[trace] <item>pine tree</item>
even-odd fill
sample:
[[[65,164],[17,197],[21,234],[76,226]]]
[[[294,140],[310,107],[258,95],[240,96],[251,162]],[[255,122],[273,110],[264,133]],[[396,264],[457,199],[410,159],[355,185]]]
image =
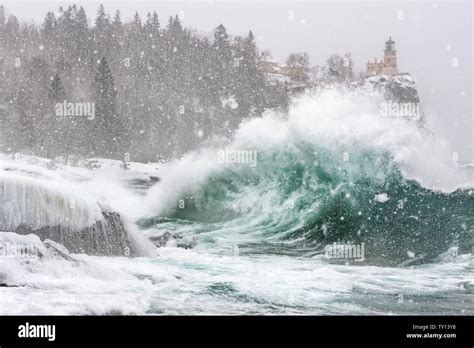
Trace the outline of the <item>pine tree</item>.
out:
[[[62,102],[67,99],[66,98],[66,93],[63,85],[58,73],[57,75],[57,72],[53,78],[49,91],[48,95],[52,102],[57,103]]]
[[[119,10],[116,10],[116,12],[114,16],[113,22],[112,23],[115,30],[116,30],[122,27],[121,16],[121,14]]]
[[[222,63],[220,64],[227,68],[226,64],[229,64],[232,56],[230,38],[225,28],[221,23],[216,29],[214,33],[214,41],[213,48],[216,52],[216,56]]]
[[[140,32],[142,28],[141,18],[140,17],[138,13],[139,12],[135,12],[133,23],[133,27],[136,32]]]
[[[95,143],[95,150],[98,154],[110,157],[117,156],[120,145],[121,138],[123,134],[123,127],[117,114],[116,101],[117,93],[114,84],[112,73],[105,58],[101,58],[95,80],[94,88],[96,104],[96,123],[94,145]]]
[[[112,41],[111,48],[112,54],[114,59],[120,59],[121,55],[122,44],[123,36],[123,25],[121,19],[121,14],[119,10],[116,10],[111,26],[111,43]]]
[[[213,53],[214,73],[214,82],[219,95],[227,96],[232,93],[231,89],[232,77],[231,78],[233,63],[233,57],[230,39],[225,27],[221,24],[216,29],[214,35],[214,42],[212,46]]]
[[[235,69],[235,79],[239,108],[241,117],[246,117],[254,114],[258,114],[262,112],[265,99],[265,89],[266,91],[265,79],[263,75],[259,70],[257,65],[258,57],[258,53],[253,33],[251,30],[247,37],[239,40],[236,44],[236,57],[233,59],[238,59]]]
[[[150,21],[149,29],[151,36],[149,45],[151,46],[152,50],[151,56],[153,60],[161,60],[163,55],[163,46],[160,27],[160,23],[156,11],[154,11]],[[158,64],[155,64],[155,69],[156,67]]]
[[[6,22],[4,6],[2,5],[0,5],[0,47],[4,48],[3,47],[5,44],[5,26]]]
[[[3,27],[5,24],[5,10],[3,5],[0,5],[0,27]]]
[[[41,139],[46,152],[48,156],[62,155],[66,155],[71,152],[79,150],[72,147],[74,143],[73,139],[77,132],[73,127],[74,120],[71,120],[65,117],[59,117],[56,114],[56,106],[58,103],[62,104],[67,98],[65,90],[59,75],[60,74],[56,73],[49,87],[48,93],[49,101],[49,113],[45,117],[42,124],[43,134]]]
[[[93,60],[97,60],[101,57],[106,57],[110,59],[114,45],[112,32],[113,28],[111,26],[109,15],[105,11],[104,5],[100,5],[95,19],[95,26],[93,30],[94,46],[96,54]]]
[[[73,36],[76,43],[74,55],[71,59],[81,62],[77,65],[79,65],[81,70],[81,74],[85,75],[85,69],[84,65],[87,60],[92,54],[92,50],[91,46],[92,42],[92,36],[90,35],[87,16],[83,7],[81,6],[77,12],[75,19],[74,24]]]
[[[48,76],[48,63],[40,58],[36,57],[27,62],[21,67],[20,76],[21,83],[20,83],[16,100],[16,106],[19,118],[19,129],[24,148],[25,147],[33,150],[35,145],[41,146],[43,137],[42,128],[47,111],[51,111],[47,98],[47,90]]]
[[[13,49],[16,45],[19,39],[19,35],[20,27],[18,19],[14,16],[10,15],[5,26],[5,35],[7,43],[8,46]]]
[[[153,13],[153,15],[151,21],[151,25],[154,32],[158,32],[160,28],[160,25],[158,16],[155,10]]]
[[[132,50],[132,57],[139,58],[143,58],[141,53],[144,49],[146,40],[144,26],[142,26],[142,22],[138,12],[136,12],[133,19],[131,31],[129,39],[131,40],[132,47],[133,45],[136,50]]]
[[[46,40],[52,40],[54,37],[54,32],[57,24],[55,16],[53,12],[48,12],[46,15],[42,28],[42,34]]]
[[[77,12],[76,23],[78,34],[78,38],[80,39],[84,39],[87,37],[88,31],[88,23],[87,16],[83,7],[81,6]]]
[[[34,121],[29,112],[31,101],[31,92],[27,86],[20,88],[19,92],[16,98],[17,102],[18,122],[18,127],[20,138],[20,145],[22,148],[31,149],[35,142],[35,132]]]
[[[108,20],[107,14],[106,14],[104,6],[101,4],[100,3],[95,21],[95,26],[97,30],[97,31],[101,32],[105,31],[109,21]]]

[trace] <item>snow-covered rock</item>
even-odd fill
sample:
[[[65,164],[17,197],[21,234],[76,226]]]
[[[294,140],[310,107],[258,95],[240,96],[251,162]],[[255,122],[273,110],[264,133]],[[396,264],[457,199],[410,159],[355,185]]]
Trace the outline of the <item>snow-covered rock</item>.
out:
[[[3,156],[0,165],[0,231],[13,232],[23,235],[34,234],[42,241],[49,240],[59,243],[73,253],[84,253],[94,255],[117,255],[130,256],[141,255],[144,250],[143,243],[139,236],[134,233],[118,212],[112,210],[108,203],[100,199],[92,191],[84,190],[86,186],[81,182],[89,180],[93,176],[90,169],[63,167],[55,166],[53,171],[46,160],[29,157],[24,160],[17,159],[9,160]]]
[[[414,119],[422,125],[425,123],[425,117],[420,105],[420,99],[414,79],[409,73],[402,73],[394,76],[380,75],[365,78],[357,85],[368,91],[377,91],[383,94],[390,106],[394,105],[400,107],[400,109],[408,105],[414,105],[418,106],[419,113],[414,117],[407,117],[410,119]]]

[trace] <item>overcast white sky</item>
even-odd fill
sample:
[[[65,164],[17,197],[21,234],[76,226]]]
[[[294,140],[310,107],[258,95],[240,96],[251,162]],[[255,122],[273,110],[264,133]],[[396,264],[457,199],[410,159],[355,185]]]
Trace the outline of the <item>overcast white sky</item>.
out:
[[[324,64],[326,57],[333,53],[351,52],[358,71],[364,69],[364,63],[369,59],[382,58],[385,39],[390,35],[396,41],[400,72],[409,72],[415,77],[421,98],[422,107],[427,115],[429,125],[464,162],[474,160],[473,65],[473,5],[471,1],[456,2],[448,1],[435,2],[429,1],[414,2],[402,1],[379,2],[367,1],[328,2],[316,1],[295,2],[285,1],[227,1],[221,0],[189,1],[41,1],[7,0],[2,2],[9,13],[16,15],[21,20],[42,23],[45,13],[73,3],[84,7],[90,20],[95,17],[99,3],[103,3],[107,12],[113,15],[116,9],[121,10],[123,20],[131,19],[136,10],[144,19],[147,12],[157,11],[163,26],[169,16],[184,11],[184,24],[206,34],[210,33],[219,23],[223,23],[232,35],[245,35],[251,28],[257,38],[260,50],[266,48],[272,51],[275,59],[282,62],[291,51],[307,51],[310,55],[312,64]],[[454,58],[459,63],[453,67]]]

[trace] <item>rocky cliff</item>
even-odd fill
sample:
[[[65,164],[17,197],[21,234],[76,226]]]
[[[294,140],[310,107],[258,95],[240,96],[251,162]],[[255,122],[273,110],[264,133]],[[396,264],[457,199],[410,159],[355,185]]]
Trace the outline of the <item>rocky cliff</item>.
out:
[[[410,120],[418,122],[422,127],[425,123],[425,116],[421,108],[419,94],[413,77],[407,73],[404,73],[393,76],[379,75],[364,79],[356,86],[369,90],[381,92],[387,101],[388,111],[394,116],[398,116],[405,117]]]

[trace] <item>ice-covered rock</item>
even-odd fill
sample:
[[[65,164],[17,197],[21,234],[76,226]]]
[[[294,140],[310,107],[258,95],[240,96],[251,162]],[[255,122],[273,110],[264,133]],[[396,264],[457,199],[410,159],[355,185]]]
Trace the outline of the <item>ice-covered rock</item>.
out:
[[[47,254],[47,249],[41,241],[39,237],[33,234],[27,235],[21,235],[11,232],[4,232],[0,231],[0,257],[32,258],[42,257]]]
[[[63,179],[43,168],[23,166],[3,166],[0,170],[0,231],[14,232],[23,235],[34,234],[44,241],[48,239],[59,243],[73,253],[84,253],[94,255],[117,255],[130,256],[141,255],[144,250],[140,237],[125,227],[126,223],[119,213],[110,210],[107,204],[100,202],[92,195],[84,191],[75,182]]]
[[[96,201],[85,193],[74,189],[73,184],[60,183],[44,178],[33,178],[20,174],[1,171],[0,184],[0,195],[2,202],[0,209],[0,230],[9,231],[14,231],[20,226],[24,226],[32,230],[38,230],[45,227],[59,226],[75,231],[91,226],[102,219],[102,209]]]

